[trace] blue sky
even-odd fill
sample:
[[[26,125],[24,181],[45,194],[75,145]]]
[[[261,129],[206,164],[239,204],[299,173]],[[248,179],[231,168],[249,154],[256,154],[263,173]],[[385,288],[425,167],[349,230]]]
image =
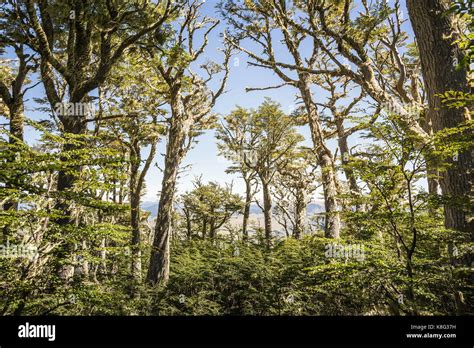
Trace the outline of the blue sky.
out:
[[[282,110],[288,113],[295,109],[295,99],[297,91],[291,87],[286,87],[275,90],[245,92],[245,87],[261,87],[280,84],[281,80],[270,70],[247,66],[248,57],[243,53],[238,53],[231,59],[231,69],[226,91],[216,103],[214,111],[221,116],[227,114],[238,105],[248,108],[256,108],[262,103],[265,97],[269,97],[281,104]],[[224,173],[229,164],[226,160],[218,155],[213,131],[209,131],[199,137],[197,143],[184,160],[184,165],[191,165],[190,169],[181,176],[178,188],[179,193],[192,189],[192,181],[194,177],[202,175],[204,181],[215,181],[222,184],[233,181],[235,192],[240,193],[244,192],[243,182],[235,175]],[[146,179],[147,186],[144,201],[156,201],[161,184],[162,175],[160,170],[152,165]],[[222,40],[218,35],[226,28],[222,22],[210,36],[209,44],[204,59],[209,59],[218,62],[222,62],[222,53],[217,50],[222,47]],[[41,119],[48,118],[45,114],[35,110],[35,104],[31,101],[35,97],[44,96],[44,91],[41,84],[27,93],[27,117],[34,119]],[[203,4],[202,13],[214,17],[218,16],[215,10],[216,0],[208,0]],[[163,161],[162,155],[165,151],[165,141],[161,141],[158,147],[157,156],[155,160],[158,166],[162,167]],[[276,47],[276,52],[282,61],[288,61],[288,55],[284,49]],[[306,139],[305,145],[311,146],[308,127],[303,127],[299,129]],[[27,128],[25,136],[31,142],[35,137],[31,130]],[[315,85],[314,92],[318,98],[323,96],[322,91]],[[244,41],[242,45],[247,48],[254,49],[255,47]],[[330,140],[329,144],[330,148],[335,149],[335,140]],[[405,24],[405,29],[411,34],[409,26]],[[352,145],[358,140],[352,137]],[[210,84],[212,89],[216,84]],[[322,197],[314,197],[318,200]],[[406,13],[405,8],[401,10]],[[11,56],[11,52],[7,56]]]
[[[221,116],[226,115],[238,105],[247,108],[257,108],[267,96],[280,103],[283,111],[290,113],[295,107],[296,90],[291,87],[286,87],[275,90],[245,92],[245,87],[260,87],[280,84],[282,80],[270,70],[248,66],[246,53],[236,52],[231,60],[230,69],[230,74],[225,93],[218,100],[213,111]],[[233,182],[234,192],[244,194],[244,184],[237,174],[232,175],[225,172],[230,163],[218,154],[216,143],[214,136],[214,131],[208,131],[197,139],[197,142],[185,158],[182,166],[191,165],[190,169],[183,173],[179,182],[178,192],[184,192],[193,188],[192,180],[201,174],[204,181],[215,181],[221,184]],[[223,47],[222,39],[219,35],[225,28],[225,23],[222,23],[211,33],[207,50],[202,60],[209,59],[218,62],[222,62],[222,53],[218,50]],[[147,177],[147,187],[144,200],[155,201],[160,188],[162,177],[161,171],[155,167],[151,167]],[[207,0],[201,8],[203,14],[212,17],[219,17],[215,10],[216,0]],[[302,127],[301,131],[307,140],[304,145],[311,145],[308,127]],[[161,142],[157,152],[163,154],[165,150],[165,142]],[[156,158],[157,165],[162,167],[163,161],[162,156]],[[209,87],[215,89],[219,82],[217,78]],[[246,47],[253,47],[246,42]]]
[[[214,111],[221,115],[226,115],[237,105],[249,108],[257,108],[267,96],[280,103],[283,111],[289,113],[295,108],[296,88],[288,87],[272,90],[245,92],[245,87],[262,87],[281,84],[281,79],[268,69],[248,66],[248,58],[245,53],[238,52],[232,60],[230,76],[227,86],[227,92],[217,101]],[[238,176],[224,173],[229,164],[226,160],[218,155],[213,131],[209,131],[198,139],[198,144],[189,152],[184,164],[192,164],[192,169],[180,180],[179,191],[183,192],[192,189],[192,179],[196,176],[203,175],[204,181],[216,181],[223,184],[227,182],[233,181],[235,191],[244,194],[244,183]],[[206,56],[211,60],[220,61],[221,55],[217,50],[223,46],[218,34],[225,29],[225,24],[221,23],[211,36]],[[153,180],[147,180],[148,187],[145,199],[151,200],[155,197],[161,183],[161,173],[155,168],[147,176]],[[219,17],[215,10],[216,0],[206,0],[202,8],[202,13],[211,17]],[[275,47],[276,54],[280,57],[281,61],[292,61],[285,49]],[[300,131],[306,138],[304,145],[311,146],[309,127],[300,127]],[[246,48],[259,52],[248,40],[241,44]],[[315,95],[322,97],[325,93],[315,85],[313,89]],[[328,140],[330,149],[335,150],[336,146],[336,140]],[[404,28],[411,36],[411,28],[405,24]],[[314,199],[322,199],[321,192],[317,192]],[[349,140],[354,145],[354,141],[360,141],[354,136]],[[406,12],[403,2],[401,12]],[[161,144],[161,152],[164,152],[164,144]]]

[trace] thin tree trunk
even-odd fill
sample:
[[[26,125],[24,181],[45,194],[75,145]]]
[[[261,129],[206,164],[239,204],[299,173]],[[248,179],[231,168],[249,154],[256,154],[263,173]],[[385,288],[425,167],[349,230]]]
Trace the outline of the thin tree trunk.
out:
[[[101,278],[106,277],[107,273],[107,252],[106,248],[107,246],[106,239],[105,237],[101,239],[100,244],[100,251],[99,255],[101,260],[99,265],[98,268],[99,274]]]
[[[185,209],[183,210],[185,215],[186,221],[187,236],[188,240],[191,240],[192,236],[192,223],[190,213],[188,209]]]
[[[202,229],[201,234],[202,232],[202,238],[205,239],[207,234],[207,218],[204,218],[202,222]]]
[[[24,102],[23,97],[24,97],[22,89],[26,79],[27,75],[31,68],[28,64],[26,56],[23,51],[23,44],[14,48],[19,61],[19,65],[15,79],[11,83],[9,87],[2,81],[0,81],[0,96],[8,108],[9,118],[9,129],[10,133],[9,140],[9,145],[14,145],[19,142],[23,142],[24,134],[23,135],[24,127]],[[18,210],[18,202],[14,200],[11,202],[6,202],[3,207],[4,210]],[[8,181],[5,186],[10,189],[14,188],[15,184]],[[18,159],[13,156],[7,160],[8,162],[13,163]],[[4,230],[5,238],[9,233],[9,225]],[[15,181],[16,177],[12,179]]]
[[[141,173],[139,173],[141,162],[140,143],[137,137],[134,137],[131,142],[130,153],[130,172],[131,170],[129,191],[130,193],[130,209],[132,233],[132,273],[133,277],[137,282],[141,282],[142,278],[142,259],[141,244],[142,238],[140,226],[141,217],[140,206],[141,193],[144,184],[145,176],[148,171],[156,152],[157,138],[153,139],[149,154],[142,169]]]
[[[140,244],[141,244],[140,221],[140,192],[137,186],[139,166],[140,165],[139,152],[139,148],[137,153],[136,145],[133,153],[131,154],[130,183],[130,212],[132,235],[132,241],[131,245],[132,253],[132,276],[137,282],[141,281],[142,264],[141,263],[141,249]]]
[[[313,146],[317,154],[317,164],[321,167],[322,175],[322,183],[324,194],[326,216],[325,221],[325,236],[328,238],[338,238],[340,233],[340,219],[337,196],[337,185],[333,157],[328,147],[326,146],[324,134],[316,105],[313,100],[311,89],[311,75],[306,72],[298,71],[298,75],[299,81],[297,86],[301,94],[302,99],[307,112]],[[286,27],[283,31],[287,47],[294,58],[297,66],[303,66],[303,60],[296,46],[292,40],[292,37]]]
[[[450,90],[470,93],[467,69],[463,67],[458,68],[457,64],[462,61],[463,54],[455,42],[457,37],[453,22],[452,16],[445,14],[449,7],[448,2],[439,0],[407,0],[407,7],[412,25],[419,48],[421,65],[427,93],[432,124],[434,133],[444,129],[455,127],[470,119],[468,108],[449,108],[443,105],[438,95]],[[472,182],[468,172],[472,169],[472,155],[469,151],[459,154],[457,161],[452,161],[453,166],[441,174],[440,184],[443,194],[458,201],[469,202],[469,198],[472,194]],[[468,209],[450,204],[444,205],[445,227],[471,233],[471,239],[474,238],[474,219],[468,220]]]
[[[210,223],[210,233],[209,231],[210,238],[211,240],[215,238],[216,236],[216,230],[215,219],[213,218],[211,218]],[[211,212],[211,217],[213,214],[213,212]]]
[[[303,188],[299,187],[297,191],[297,194],[295,208],[295,224],[293,232],[293,237],[296,239],[300,239],[304,232],[306,217],[306,196]]]
[[[438,195],[439,193],[439,179],[438,181],[439,172],[431,167],[428,162],[427,167],[427,175],[428,189],[428,193],[431,195]]]
[[[88,280],[89,279],[90,271],[90,265],[88,260],[86,256],[89,252],[89,248],[87,243],[84,239],[82,242],[82,248],[81,248],[84,254],[81,260],[81,263],[79,268],[79,272],[81,276],[82,276],[84,280]]]
[[[266,245],[269,249],[271,245],[272,229],[272,201],[270,192],[269,185],[263,178],[262,181],[263,196],[264,220],[265,235]]]
[[[242,230],[243,240],[247,240],[248,238],[248,229],[247,231],[250,213],[250,209],[252,198],[251,187],[250,180],[246,179],[245,178],[246,189],[245,204],[243,214]]]
[[[9,138],[9,144],[14,145],[18,143],[23,141],[23,104],[22,100],[19,100],[9,107],[9,113],[10,119],[9,123],[11,136]],[[18,210],[18,203],[15,199],[12,203],[7,201],[4,205],[4,210]],[[14,188],[11,183],[6,183],[6,188],[10,189]],[[16,160],[13,156],[10,161],[13,162]]]
[[[347,138],[348,137],[344,135],[345,131],[342,119],[337,119],[336,123],[338,135],[338,144],[341,155],[341,160],[343,167],[344,173],[349,184],[349,188],[352,194],[360,195],[360,189],[358,186],[356,178],[352,169],[348,168],[349,160],[348,158],[349,154],[349,148]]]
[[[319,162],[321,167],[322,177],[322,182],[326,212],[325,225],[325,238],[339,238],[340,232],[340,218],[338,209],[337,192],[337,184],[333,164],[333,160],[331,154],[325,151],[319,155]]]

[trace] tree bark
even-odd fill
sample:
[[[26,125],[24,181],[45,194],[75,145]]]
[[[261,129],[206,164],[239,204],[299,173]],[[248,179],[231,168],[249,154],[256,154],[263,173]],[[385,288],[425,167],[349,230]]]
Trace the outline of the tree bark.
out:
[[[23,141],[23,121],[24,123],[23,114],[23,101],[18,100],[10,106],[8,106],[10,119],[9,121],[10,131],[9,144],[14,145],[18,143]],[[18,210],[18,203],[15,199],[13,202],[8,201],[4,203],[3,210]],[[14,184],[7,182],[5,186],[8,190],[14,188]],[[13,162],[17,159],[11,157],[11,162]]]
[[[346,166],[349,164],[348,155],[349,157],[349,148],[347,138],[344,133],[345,131],[342,118],[336,119],[336,124],[338,136],[338,144],[341,155],[341,162],[343,166],[344,173],[349,184],[349,188],[351,192],[357,195],[361,194],[358,186],[356,178],[352,170]]]
[[[87,129],[85,120],[85,116],[81,114],[69,115],[60,117],[63,128],[63,134],[68,135],[80,135],[85,134]],[[64,169],[60,169],[58,173],[57,186],[58,193],[66,193],[72,189],[76,180],[76,176],[82,171],[82,166],[76,165],[72,168]],[[69,205],[66,201],[65,196],[56,203],[55,208],[64,215],[55,221],[61,226],[65,226],[71,222],[71,214]],[[76,145],[72,144],[68,142],[63,147],[62,152],[70,152],[81,148]],[[75,105],[81,105],[84,95],[83,97],[76,99],[71,98],[70,104]],[[68,158],[61,153],[60,158],[62,162],[67,162]],[[52,105],[53,109],[56,106]]]
[[[212,241],[216,236],[216,232],[217,228],[215,221],[215,219],[216,218],[212,217],[210,221],[209,237]],[[213,216],[214,213],[215,212],[211,212],[211,216]]]
[[[271,245],[272,229],[272,201],[268,182],[264,179],[262,179],[263,200],[264,206],[263,204],[264,212],[264,223],[265,235],[266,245],[269,249]]]
[[[129,185],[130,195],[130,212],[132,235],[132,241],[131,245],[132,253],[132,263],[131,267],[133,278],[137,281],[141,281],[141,273],[142,269],[141,258],[141,249],[140,244],[141,244],[140,221],[140,191],[138,187],[138,175],[140,163],[140,150],[136,141],[132,146],[130,173],[130,181]]]
[[[296,239],[300,239],[304,232],[306,217],[306,196],[303,188],[300,186],[297,190],[296,202],[295,207],[295,224],[293,232],[293,237]]]
[[[207,234],[207,218],[204,218],[202,222],[202,238],[205,239]]]
[[[340,232],[340,218],[338,209],[337,190],[337,184],[333,164],[333,160],[331,154],[327,152],[323,152],[322,154],[319,154],[319,161],[322,173],[322,183],[324,194],[325,207],[326,211],[325,226],[325,238],[339,238]]]
[[[246,179],[244,179],[245,181],[246,189],[245,204],[243,214],[242,230],[243,240],[247,240],[248,238],[248,229],[247,231],[250,213],[250,209],[252,198],[251,185],[250,180]]]
[[[171,124],[168,135],[168,142],[165,157],[165,166],[161,188],[161,192],[156,222],[155,229],[155,234],[147,277],[147,281],[152,284],[163,284],[167,282],[169,278],[169,253],[170,231],[174,196],[179,166],[185,152],[184,147],[186,132],[184,125],[185,118],[184,106],[180,96],[172,97],[171,108],[172,111]]]
[[[312,98],[308,74],[299,72],[300,77],[299,88],[308,115],[309,123],[313,145],[316,151],[318,164],[321,166],[322,178],[326,216],[325,221],[325,236],[328,238],[339,238],[340,232],[340,218],[338,209],[337,190],[336,176],[334,170],[334,162],[331,152],[326,146],[322,128],[317,110]]]
[[[420,59],[429,105],[429,111],[434,132],[458,126],[462,123],[470,119],[468,108],[449,108],[443,105],[438,95],[450,90],[459,91],[467,93],[471,91],[468,81],[468,75],[466,67],[457,67],[458,63],[462,61],[463,54],[455,42],[457,38],[452,16],[445,14],[449,7],[448,1],[439,0],[407,0],[407,8],[420,52]],[[472,192],[472,178],[470,178],[470,170],[472,170],[472,155],[470,151],[459,154],[457,161],[451,161],[453,166],[441,174],[440,183],[443,195],[451,199],[468,203]],[[445,227],[461,231],[471,232],[471,239],[474,238],[474,219],[468,220],[469,210],[453,204],[444,204]]]
[[[184,211],[185,216],[186,220],[186,224],[187,236],[188,240],[191,240],[192,236],[192,225],[191,216],[189,210],[185,208],[183,211]]]
[[[67,194],[72,188],[76,180],[76,175],[82,171],[82,166],[76,165],[72,168],[58,170],[57,185],[58,193]],[[63,127],[63,134],[72,134],[77,135],[86,133],[86,125],[84,115],[70,115],[65,117],[60,117]],[[58,199],[55,205],[55,210],[59,211],[62,215],[54,220],[60,226],[66,226],[72,223],[71,210],[66,198],[68,197],[64,196],[62,198]],[[57,257],[61,260],[67,259],[69,257],[73,254],[75,245],[73,241],[67,241],[59,246],[57,250]],[[71,263],[60,267],[58,271],[61,278],[68,281],[75,273],[75,266]],[[68,142],[64,146],[61,152],[60,159],[63,162],[67,162],[68,158],[63,153],[77,150],[78,146]],[[82,98],[75,102],[71,102],[75,105],[81,102]]]
[[[11,86],[7,86],[3,81],[0,81],[0,96],[8,108],[9,118],[9,129],[10,133],[9,140],[9,144],[12,145],[23,142],[24,114],[24,100],[23,102],[24,94],[23,88],[27,76],[32,67],[28,65],[27,57],[23,51],[23,45],[20,45],[14,48],[19,61],[18,71],[14,80],[11,84]],[[18,210],[18,202],[15,200],[11,201],[7,201],[3,206],[3,210]],[[14,188],[15,183],[7,182],[5,187],[10,189]],[[11,163],[14,163],[17,159],[13,156],[7,160]],[[8,231],[8,226],[4,229],[5,237],[7,237]],[[16,178],[11,178],[15,181],[16,181]]]

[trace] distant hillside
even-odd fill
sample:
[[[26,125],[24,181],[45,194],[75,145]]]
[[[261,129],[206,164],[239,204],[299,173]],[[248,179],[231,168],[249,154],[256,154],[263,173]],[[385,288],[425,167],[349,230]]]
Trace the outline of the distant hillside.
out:
[[[150,212],[152,217],[156,217],[158,206],[158,202],[144,201],[141,205],[141,209],[146,210],[144,211]]]
[[[158,202],[147,201],[143,201],[141,205],[141,208],[146,211],[150,212],[152,217],[156,217],[158,206]],[[316,203],[310,203],[307,208],[307,211],[309,215],[320,212],[324,211],[324,207],[322,202],[318,202]],[[256,204],[252,204],[250,208],[250,213],[258,215],[258,214],[262,214],[262,212],[260,208]]]

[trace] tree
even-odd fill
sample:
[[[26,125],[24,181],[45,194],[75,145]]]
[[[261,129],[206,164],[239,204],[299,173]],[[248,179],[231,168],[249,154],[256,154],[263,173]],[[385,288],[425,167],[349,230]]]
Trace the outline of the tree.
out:
[[[465,58],[465,52],[459,48],[456,42],[460,37],[455,27],[452,14],[446,14],[449,8],[447,2],[439,0],[429,1],[425,0],[419,1],[407,0],[407,7],[419,49],[422,69],[429,105],[429,115],[435,132],[459,126],[470,119],[468,107],[450,108],[446,105],[442,104],[440,95],[448,91],[456,91],[468,94],[471,90],[468,79],[468,67],[459,65]],[[472,197],[472,182],[469,172],[472,168],[472,155],[470,150],[459,154],[457,161],[452,161],[452,166],[442,173],[440,182],[443,194],[450,200],[444,207],[446,227],[471,233],[471,238],[474,238],[474,220],[469,217],[469,210],[466,206]],[[464,202],[459,205],[456,201]]]
[[[28,260],[13,259],[1,264],[17,270],[8,278],[12,288],[8,290],[7,295],[15,300],[7,307],[17,314],[28,313],[29,301],[41,297],[56,298],[65,288],[58,270],[66,264],[75,267],[78,284],[89,279],[96,263],[94,245],[99,236],[109,238],[114,241],[123,238],[121,222],[123,209],[116,204],[108,202],[104,197],[111,185],[105,177],[118,169],[123,162],[121,154],[115,151],[98,137],[88,137],[88,145],[97,147],[92,152],[85,147],[76,153],[77,158],[87,164],[77,182],[77,191],[71,194],[77,203],[73,211],[75,219],[74,224],[68,228],[59,228],[55,221],[57,213],[54,208],[54,203],[59,194],[55,187],[55,179],[57,168],[63,165],[73,166],[74,161],[61,161],[57,156],[58,149],[66,140],[40,123],[26,119],[26,123],[40,135],[37,146],[29,146],[25,143],[19,149],[19,160],[5,166],[4,156],[8,154],[2,152],[0,179],[7,183],[14,177],[22,207],[16,214],[1,211],[1,223],[3,228],[6,223],[13,227],[9,242],[21,245],[26,243],[39,251]],[[62,246],[66,241],[77,247],[72,255],[61,256]],[[48,309],[37,309],[39,314]],[[2,136],[2,148],[6,144]]]
[[[214,239],[217,235],[217,231],[228,222],[233,215],[241,211],[243,207],[242,198],[238,195],[232,193],[231,187],[222,187],[214,182],[203,184],[199,178],[194,183],[195,188],[181,196],[181,200],[183,205],[183,210],[185,213],[187,233],[188,237],[201,232],[203,240],[204,238]]]
[[[250,213],[250,209],[253,198],[258,188],[258,182],[256,179],[257,174],[253,169],[246,165],[245,160],[252,162],[253,148],[255,144],[256,140],[252,132],[251,119],[251,112],[241,107],[238,107],[224,118],[224,122],[217,127],[216,138],[219,142],[217,147],[222,155],[234,163],[227,170],[228,174],[236,172],[240,174],[245,184],[245,205],[243,213],[242,230],[242,235],[244,240],[248,239],[248,225]]]
[[[350,194],[357,195],[361,194],[360,188],[358,187],[357,180],[349,165],[351,160],[351,153],[348,140],[349,136],[368,127],[376,121],[380,112],[380,108],[376,110],[373,116],[367,122],[366,118],[357,119],[353,114],[360,111],[355,108],[363,101],[365,94],[363,90],[349,102],[346,102],[355,86],[351,86],[351,82],[346,76],[338,76],[334,77],[328,74],[322,74],[315,77],[315,82],[330,94],[326,101],[316,103],[324,111],[329,110],[330,116],[325,118],[324,122],[327,128],[325,136],[328,139],[337,136],[338,147],[340,154],[340,162],[347,180]],[[330,63],[327,58],[316,65],[321,69],[329,69]],[[350,121],[357,122],[355,126],[349,128],[345,125]],[[360,205],[356,209],[364,209]],[[342,197],[342,191],[338,194]]]
[[[111,132],[110,137],[117,139],[127,154],[129,165],[128,169],[129,179],[128,195],[130,208],[130,221],[132,233],[131,245],[132,253],[132,275],[137,282],[141,281],[142,266],[141,261],[142,256],[143,240],[141,229],[141,215],[140,204],[145,182],[145,177],[155,157],[159,136],[165,134],[165,127],[160,124],[165,111],[160,108],[164,103],[150,86],[158,86],[162,81],[156,79],[156,75],[151,73],[151,68],[140,55],[136,54],[130,54],[113,69],[102,91],[107,102],[107,109],[100,113],[96,121],[99,128],[101,124],[107,127],[103,132]],[[149,146],[149,152],[145,159],[142,159],[142,151]]]
[[[296,7],[303,12],[303,17],[294,20],[277,5],[277,10],[293,28],[305,33],[315,40],[320,48],[331,60],[335,67],[324,73],[346,76],[362,87],[367,94],[378,103],[399,113],[400,119],[409,131],[418,136],[421,142],[427,143],[428,135],[419,123],[419,110],[423,110],[419,97],[417,82],[418,77],[416,69],[408,69],[407,62],[400,53],[400,46],[405,46],[406,36],[401,29],[402,22],[399,1],[396,0],[392,9],[386,1],[378,1],[370,4],[365,1],[358,7],[350,6],[350,1],[343,1],[326,6],[326,1],[296,2]],[[322,72],[312,69],[306,70],[316,75]],[[390,67],[396,67],[394,72]]]
[[[52,1],[17,0],[11,1],[7,9],[9,15],[25,28],[23,39],[29,47],[39,54],[41,59],[41,77],[51,109],[58,112],[64,134],[85,134],[87,128],[85,120],[87,115],[84,111],[84,104],[90,102],[88,94],[104,83],[110,71],[127,49],[133,45],[144,36],[159,29],[179,7],[167,1],[164,5],[145,2],[140,5],[128,2],[114,3],[109,1],[101,2],[100,6],[94,6],[92,1],[86,1],[64,4],[60,1]],[[73,187],[75,177],[70,172],[60,171],[57,182],[59,191],[67,191]],[[69,224],[68,207],[64,202],[58,202],[58,208],[64,211],[65,216],[58,221],[62,224]],[[54,74],[59,74],[61,80],[65,82],[67,91],[63,91],[61,86],[54,83]],[[66,143],[64,151],[74,151],[74,146]],[[63,92],[68,93],[67,103],[63,104]],[[75,169],[80,172],[80,165]]]
[[[387,255],[394,253],[406,276],[395,281],[400,284],[386,285],[382,288],[397,306],[397,310],[410,314],[419,313],[419,305],[424,302],[422,293],[416,290],[418,286],[416,279],[427,270],[423,267],[428,266],[424,258],[428,255],[440,261],[437,266],[444,270],[445,275],[451,278],[452,285],[446,289],[450,293],[458,313],[465,312],[465,301],[459,285],[463,283],[459,278],[463,277],[462,272],[457,273],[454,268],[459,266],[446,266],[450,263],[454,265],[453,260],[461,260],[463,252],[453,252],[455,240],[459,247],[469,240],[459,232],[451,231],[441,228],[442,216],[433,212],[430,206],[435,204],[420,183],[425,176],[426,166],[431,159],[424,152],[431,152],[430,145],[420,148],[417,143],[418,139],[400,126],[400,121],[393,118],[398,115],[392,115],[371,126],[370,137],[373,141],[355,155],[351,166],[368,188],[367,211],[347,213],[346,218],[349,229],[356,232],[359,237],[372,240],[374,245],[379,244],[393,251],[384,251]],[[465,140],[458,141],[458,136],[464,132],[447,134],[437,141],[446,143],[444,148],[434,144],[447,155],[452,154],[453,141],[459,147]],[[409,301],[396,301],[397,294],[404,296]],[[438,245],[437,250],[431,243]]]
[[[271,187],[278,169],[283,167],[292,160],[286,156],[293,151],[304,138],[296,132],[295,128],[296,122],[295,118],[287,115],[280,109],[280,105],[273,101],[266,99],[257,110],[251,111],[248,120],[247,134],[242,134],[242,137],[248,139],[244,145],[250,145],[251,147],[247,149],[242,149],[245,154],[243,158],[245,166],[255,172],[259,179],[262,188],[265,235],[266,247],[271,247],[272,229],[272,204]]]
[[[28,74],[34,71],[37,66],[34,55],[29,55],[24,52],[24,45],[16,43],[12,45],[5,36],[5,38],[0,38],[0,54],[6,46],[12,46],[16,55],[16,67],[9,66],[6,60],[3,60],[0,72],[0,91],[1,103],[6,106],[6,113],[9,120],[9,142],[11,146],[9,150],[12,151],[12,157],[9,161],[14,161],[17,153],[15,150],[15,144],[23,142],[24,138],[24,96],[27,91],[31,89],[34,85],[26,87],[29,83],[27,78]],[[6,210],[13,209],[18,210],[18,203],[13,198],[12,202],[8,202],[4,204],[3,209]]]
[[[140,3],[102,1],[98,3],[91,1],[69,2],[65,4],[60,1],[10,0],[5,7],[6,15],[20,29],[16,33],[16,37],[40,56],[40,73],[46,96],[54,116],[59,118],[64,139],[69,139],[62,146],[60,157],[65,163],[59,169],[57,179],[57,190],[63,194],[56,196],[57,224],[64,226],[71,225],[74,220],[71,214],[71,202],[70,197],[74,196],[74,186],[84,165],[76,158],[74,170],[67,168],[66,162],[80,151],[79,147],[85,144],[77,140],[87,133],[87,119],[91,105],[92,97],[88,95],[104,83],[112,68],[130,47],[134,46],[143,37],[160,30],[161,26],[179,9],[179,5],[172,5],[170,1],[157,4],[147,1]],[[74,273],[74,267],[66,266],[59,270],[65,279],[69,279]],[[73,252],[74,245],[65,242],[60,253],[65,257]]]
[[[160,44],[148,46],[147,51],[151,57],[155,57],[154,65],[155,73],[165,81],[162,91],[171,110],[171,115],[169,119],[165,160],[153,245],[147,277],[147,281],[152,284],[165,283],[169,277],[169,243],[171,216],[178,172],[181,162],[192,143],[193,138],[199,134],[199,130],[209,125],[209,117],[213,106],[224,90],[229,71],[229,62],[231,51],[228,47],[224,49],[224,59],[222,67],[212,62],[207,62],[201,66],[206,77],[201,78],[190,69],[191,63],[196,62],[204,53],[208,43],[208,35],[218,25],[218,21],[205,16],[201,18],[198,9],[202,6],[195,1],[187,1],[187,7],[183,12],[183,19],[176,22],[177,28],[168,28],[171,37],[170,44],[163,50]],[[206,86],[219,73],[223,75],[216,91],[212,91]],[[196,47],[201,30],[203,30],[202,40],[200,46]]]
[[[288,236],[291,229],[292,237],[299,240],[307,230],[306,221],[308,203],[311,201],[311,194],[318,188],[315,184],[317,167],[314,167],[311,162],[312,154],[310,150],[305,148],[301,148],[287,154],[288,162],[278,170],[273,188],[273,194],[276,199],[275,208],[274,210],[278,221],[284,228]]]
[[[283,19],[289,25],[296,31],[309,35],[337,67],[324,73],[335,75],[345,75],[361,86],[372,99],[391,111],[395,110],[400,116],[399,121],[406,125],[405,129],[418,137],[421,146],[428,144],[430,140],[431,116],[424,120],[419,111],[425,112],[419,92],[417,69],[408,69],[407,61],[401,56],[399,47],[407,38],[401,29],[402,19],[398,0],[391,8],[386,2],[381,1],[370,4],[362,2],[359,14],[354,14],[356,7],[350,5],[350,1],[330,3],[325,1],[294,2],[300,16],[290,16],[294,13],[278,2],[268,3]],[[443,17],[442,26],[437,26],[437,21],[447,9],[447,5],[438,1],[430,4],[434,14],[428,16],[421,2],[412,7],[411,17],[419,16],[412,20],[416,31],[423,26],[425,37],[422,41],[425,47],[420,55],[426,62],[421,64],[423,70],[433,67],[447,70],[441,75],[432,69],[432,76],[447,76],[454,72],[453,59],[460,63],[464,56],[455,46],[449,44],[456,41],[450,16]],[[470,165],[470,154],[463,154],[455,166],[466,166],[457,173],[463,178],[460,185],[445,185],[446,195],[451,198],[455,196],[466,202],[465,192],[471,192],[464,173]],[[449,59],[450,64],[438,64],[434,61],[427,63],[427,57],[434,51],[433,40],[427,38],[431,31],[425,28],[437,27],[436,36],[444,39],[439,44],[446,49],[442,56]],[[452,225],[456,220],[458,225],[465,220],[463,210],[452,206],[446,208],[446,223]],[[456,85],[456,90],[467,91],[465,67],[456,72]],[[322,72],[310,67],[303,67],[274,61],[273,65],[309,72],[316,75]],[[445,83],[444,90],[430,86],[432,96],[445,91],[450,85]],[[465,109],[456,111],[457,115],[452,126],[467,114]],[[396,74],[385,74],[387,62],[396,69]],[[448,177],[457,170],[451,169],[443,176]],[[346,59],[352,65],[344,64],[342,59]],[[435,175],[428,167],[431,179]],[[427,120],[428,125],[421,126]],[[465,230],[467,222],[463,222]],[[432,82],[426,82],[426,87]]]
[[[320,57],[318,41],[313,40],[310,58],[303,58],[301,48],[307,36],[305,32],[300,30],[292,30],[286,17],[290,13],[294,12],[292,8],[287,8],[284,2],[250,1],[239,2],[229,1],[222,6],[222,13],[235,31],[234,35],[228,39],[235,47],[244,52],[252,59],[251,65],[272,70],[284,82],[279,86],[267,86],[247,89],[247,91],[256,90],[263,90],[287,86],[292,86],[297,89],[306,112],[317,163],[321,169],[326,213],[325,226],[325,234],[332,238],[338,238],[340,233],[340,220],[338,211],[337,186],[333,155],[326,143],[320,115],[311,90],[313,66]],[[291,64],[279,62],[274,51],[274,42],[277,36],[275,28],[283,38],[283,43],[293,59]],[[263,52],[255,53],[243,47],[239,42],[247,37],[256,44]],[[287,69],[296,70],[296,78],[292,78]],[[316,73],[329,72],[325,70]]]

